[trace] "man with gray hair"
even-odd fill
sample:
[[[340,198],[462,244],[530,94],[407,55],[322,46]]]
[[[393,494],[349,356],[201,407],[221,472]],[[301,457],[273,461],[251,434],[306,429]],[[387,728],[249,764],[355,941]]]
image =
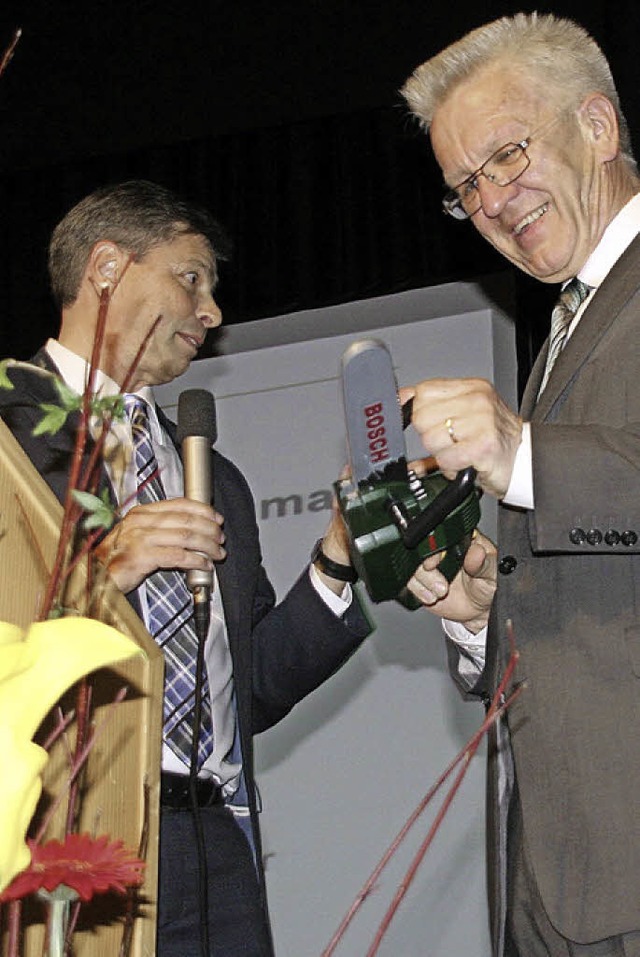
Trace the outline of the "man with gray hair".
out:
[[[447,476],[472,465],[484,490],[499,500],[498,548],[479,534],[450,587],[431,558],[418,570],[409,587],[443,621],[458,680],[467,692],[491,696],[509,655],[506,621],[512,619],[520,656],[516,676],[527,685],[496,732],[490,748],[489,875],[494,954],[510,957],[638,957],[640,953],[640,629],[637,610],[640,581],[640,501],[636,485],[640,471],[640,182],[631,153],[629,135],[607,61],[594,40],[578,24],[549,15],[519,14],[479,27],[416,69],[402,93],[428,133],[446,185],[443,209],[457,220],[468,220],[509,262],[543,282],[563,284],[549,339],[535,365],[517,415],[484,379],[434,379],[403,390],[403,398],[414,397],[413,424]]]

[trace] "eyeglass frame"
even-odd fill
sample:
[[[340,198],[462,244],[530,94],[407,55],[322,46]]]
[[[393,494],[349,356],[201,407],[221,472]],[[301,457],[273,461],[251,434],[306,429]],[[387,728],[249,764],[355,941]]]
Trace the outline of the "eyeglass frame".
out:
[[[481,174],[491,182],[501,187],[507,186],[516,181],[530,166],[531,160],[526,151],[530,144],[531,136],[518,142],[509,141],[493,152],[481,166],[458,184],[447,191],[442,200],[442,204],[444,212],[459,221],[467,220],[476,214],[482,207],[482,201],[478,193],[478,207],[471,213],[466,212],[462,204],[462,200],[457,191],[466,184],[472,185]],[[520,149],[526,161],[525,165],[511,178],[503,182],[498,183],[495,178],[485,172],[485,167],[489,164],[500,154],[506,151],[511,147]]]

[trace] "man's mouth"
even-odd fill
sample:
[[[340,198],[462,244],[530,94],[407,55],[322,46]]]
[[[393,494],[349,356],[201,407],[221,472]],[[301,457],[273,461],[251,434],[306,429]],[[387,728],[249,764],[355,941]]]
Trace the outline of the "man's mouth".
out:
[[[545,214],[549,208],[549,203],[546,203],[530,213],[514,226],[513,232],[516,237],[520,235],[526,228]]]
[[[179,334],[186,342],[192,346],[195,351],[199,350],[203,343],[203,339],[193,335],[188,334],[183,332]]]

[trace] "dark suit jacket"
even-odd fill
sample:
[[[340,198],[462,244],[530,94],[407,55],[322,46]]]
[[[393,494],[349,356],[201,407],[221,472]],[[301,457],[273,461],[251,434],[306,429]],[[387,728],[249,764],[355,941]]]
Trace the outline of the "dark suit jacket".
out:
[[[216,509],[224,515],[227,559],[216,568],[223,601],[232,657],[244,770],[264,900],[264,877],[261,867],[260,841],[253,773],[253,735],[274,725],[300,700],[334,673],[352,654],[371,630],[356,597],[343,619],[333,615],[311,584],[306,568],[282,602],[276,606],[274,592],[263,567],[253,500],[245,478],[227,458],[214,452],[214,498]],[[76,423],[72,422],[57,435],[34,438],[30,432],[42,414],[37,407],[40,402],[56,401],[51,380],[32,372],[14,369],[9,374],[16,387],[13,391],[0,390],[0,414],[61,501],[64,497]],[[33,361],[51,370],[52,364],[43,350]]]
[[[505,621],[512,619],[521,657],[516,677],[528,683],[507,717],[521,803],[524,834],[541,896],[551,922],[562,935],[582,943],[640,929],[640,353],[640,242],[638,238],[620,259],[594,296],[556,364],[540,401],[535,404],[546,352],[544,348],[525,391],[521,415],[531,422],[535,508],[531,511],[501,507],[498,530],[499,561],[498,586],[489,629],[486,675],[490,691],[508,654]],[[501,889],[494,883],[492,897],[498,931]],[[490,865],[497,863],[497,847],[489,847]],[[494,755],[490,760],[490,782],[496,783]],[[496,819],[492,819],[489,833],[497,834]],[[490,866],[490,885],[498,869]]]

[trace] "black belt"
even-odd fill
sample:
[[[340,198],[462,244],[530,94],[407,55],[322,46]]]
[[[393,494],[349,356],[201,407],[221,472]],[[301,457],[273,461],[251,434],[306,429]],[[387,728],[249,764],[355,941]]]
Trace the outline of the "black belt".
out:
[[[161,806],[176,809],[189,809],[192,805],[188,776],[164,771],[161,774],[161,783],[160,800]],[[207,807],[224,804],[224,796],[221,787],[211,778],[196,778],[196,802],[199,807]]]

